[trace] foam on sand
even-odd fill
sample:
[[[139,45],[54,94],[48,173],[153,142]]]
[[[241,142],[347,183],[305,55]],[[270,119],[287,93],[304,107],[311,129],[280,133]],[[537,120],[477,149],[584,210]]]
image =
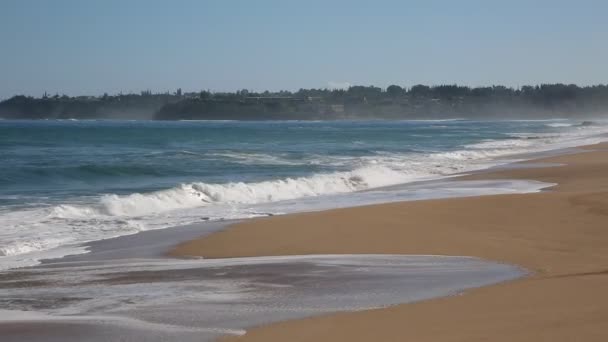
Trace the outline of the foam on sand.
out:
[[[465,257],[377,255],[305,255],[204,260],[128,259],[97,263],[56,263],[45,267],[22,270],[17,277],[5,277],[0,283],[0,302],[4,310],[0,312],[0,332],[4,323],[18,321],[28,323],[54,322],[67,325],[60,333],[70,332],[68,324],[89,324],[91,329],[101,326],[107,327],[103,334],[92,333],[86,340],[95,341],[121,336],[129,340],[149,340],[211,341],[224,334],[242,334],[246,328],[278,321],[340,311],[358,311],[454,294],[468,288],[483,286],[522,276],[526,273],[517,267]],[[58,330],[49,332],[38,340],[54,338]],[[65,341],[75,341],[79,338],[66,334]],[[18,336],[3,341],[20,340]],[[39,283],[40,279],[53,284]],[[156,336],[149,331],[160,333]]]
[[[134,234],[139,232],[183,225],[201,221],[201,216],[206,221],[215,221],[223,219],[236,219],[308,211],[400,201],[496,194],[537,192],[554,184],[519,180],[457,181],[445,180],[392,186],[355,192],[347,192],[324,196],[322,200],[314,196],[297,198],[273,202],[247,203],[233,203],[229,206],[205,204],[171,211],[162,211],[137,217],[114,215],[109,215],[91,207],[80,208],[71,206],[55,207],[51,213],[30,212],[23,216],[13,213],[5,229],[13,228],[11,239],[5,239],[0,245],[0,270],[38,264],[40,259],[47,259],[86,252],[87,248],[81,244],[87,242]],[[141,202],[130,202],[134,198],[130,196],[127,205],[146,205],[148,199]],[[162,203],[162,196],[151,199],[152,203]],[[125,210],[125,206],[120,201],[116,207]],[[253,195],[244,199],[256,199]]]

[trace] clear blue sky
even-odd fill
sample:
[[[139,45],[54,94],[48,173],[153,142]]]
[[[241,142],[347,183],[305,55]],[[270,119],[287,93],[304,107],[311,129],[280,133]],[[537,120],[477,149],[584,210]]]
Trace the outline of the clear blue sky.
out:
[[[74,95],[112,93],[144,90],[163,91],[181,87],[186,91],[208,89],[221,91],[238,89],[269,90],[328,87],[343,84],[402,85],[456,83],[474,86],[500,84],[511,86],[552,82],[591,84],[608,83],[608,1],[515,0],[457,1],[261,1],[172,1],[0,0],[0,99],[19,94],[39,96],[44,92]]]

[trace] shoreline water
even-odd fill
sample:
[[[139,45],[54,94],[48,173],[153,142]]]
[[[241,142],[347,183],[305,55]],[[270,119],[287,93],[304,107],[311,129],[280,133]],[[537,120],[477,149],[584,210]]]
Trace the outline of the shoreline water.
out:
[[[168,249],[169,245],[166,241],[159,245],[155,245],[162,237],[172,235],[172,229],[167,230],[151,231],[129,236],[109,240],[103,240],[91,243],[92,246],[99,245],[107,245],[97,249],[93,247],[92,253],[59,259],[46,261],[39,268],[52,267],[55,262],[59,262],[72,263],[71,267],[78,264],[84,265],[93,260],[97,262],[106,262],[111,260],[124,258],[128,254],[129,258],[147,258],[160,256],[159,251]],[[476,182],[480,182],[487,185],[493,182],[504,182],[505,179],[526,179],[522,184],[528,184],[525,186],[539,186],[533,192],[556,183],[558,188],[563,185],[555,179],[543,179],[543,182],[534,185],[534,181],[528,181],[527,179],[539,179],[535,177],[514,177],[514,175],[521,174],[543,170],[549,167],[550,169],[563,167],[561,165],[568,165],[568,163],[559,159],[585,154],[580,152],[584,151],[589,147],[582,147],[579,149],[574,149],[549,152],[539,159],[528,156],[520,158],[528,160],[518,165],[512,164],[507,164],[507,166],[484,170],[467,175],[462,175],[449,179],[445,183],[435,182],[440,187],[445,187],[449,183],[453,185],[460,183],[466,188]],[[368,210],[369,206],[342,209],[336,209],[328,211],[302,213],[261,219],[248,220],[236,224],[236,227],[252,224],[255,226],[257,221],[264,221],[287,218],[295,216],[302,217],[318,214],[319,215],[327,215],[331,212],[343,210],[356,212],[363,210]],[[152,236],[157,234],[158,236],[149,240],[153,246],[148,246],[140,253],[132,248],[132,244],[138,245],[144,236]],[[375,205],[372,207],[378,207],[408,205],[405,203],[412,203],[421,202],[428,203],[450,201],[443,199],[428,200],[408,202],[401,202]],[[188,227],[182,227],[183,233],[179,239],[190,240],[190,242],[186,242],[181,245],[186,245],[190,243],[197,233],[193,230],[188,231]],[[219,236],[225,233],[231,233],[234,227],[228,227],[228,229],[214,234],[213,232],[221,228],[222,223],[216,222],[219,225],[208,232],[211,234],[208,239],[215,239]],[[205,257],[210,256],[214,257],[213,252],[203,247],[205,253]],[[72,329],[68,326],[73,323],[76,330],[78,327],[79,322],[72,322],[68,324],[67,329]],[[451,253],[411,253],[414,254],[436,254],[445,255]],[[463,196],[451,199],[455,201],[467,199]],[[259,247],[260,241],[253,238],[252,242]],[[284,255],[297,255],[293,249],[288,253]],[[434,182],[421,182],[423,187]],[[414,188],[420,184],[408,184],[407,186]],[[276,252],[268,254],[273,255],[282,256],[283,254]],[[334,253],[307,253],[301,254],[336,254]],[[347,254],[346,249],[338,252],[338,254]],[[386,249],[381,252],[383,255],[392,250]],[[169,254],[174,256],[177,254],[184,255],[184,253],[179,253],[173,252]],[[226,256],[233,257],[239,254],[226,255]],[[484,257],[484,259],[493,260],[501,260],[489,258]],[[472,200],[476,199],[478,195],[473,195]],[[226,248],[220,244],[215,247]],[[532,271],[539,272],[538,269],[532,268]],[[554,189],[550,189],[547,193],[552,193]],[[547,157],[547,155],[558,155],[553,157]],[[382,222],[381,214],[377,216]],[[495,196],[490,195],[485,197],[489,197],[494,198]],[[258,331],[257,327],[251,331]],[[355,251],[354,255],[361,252]],[[258,322],[266,324],[270,322]],[[458,255],[469,255],[467,254],[455,254]],[[251,334],[244,337],[249,338]],[[519,262],[514,264],[521,265]],[[8,328],[5,324],[4,329]],[[394,253],[398,255],[403,253]],[[519,195],[510,195],[513,196],[521,196]],[[231,247],[226,250],[230,251]],[[291,322],[299,322],[297,321],[288,321]],[[35,325],[39,323],[31,323]],[[8,330],[15,328],[14,326]],[[19,329],[23,329],[22,325]],[[265,256],[265,253],[260,254]],[[415,206],[419,204],[412,204]],[[127,254],[120,254],[123,252]],[[280,325],[284,323],[277,323]]]
[[[83,332],[87,331],[86,341],[122,340],[127,341],[212,341],[224,335],[243,335],[249,328],[275,322],[343,311],[358,311],[456,294],[464,290],[510,280],[524,275],[525,271],[514,266],[489,262],[474,258],[441,256],[341,255],[315,255],[219,259],[207,260],[192,259],[188,260],[161,258],[154,251],[159,247],[152,243],[148,252],[121,250],[117,239],[108,251],[120,255],[105,255],[102,248],[88,257],[56,262],[4,274],[0,279],[0,301],[4,309],[0,311],[0,335],[4,341],[81,341]]]
[[[162,229],[143,231],[134,234],[87,242],[74,247],[87,249],[83,253],[67,255],[55,258],[41,259],[40,264],[27,267],[36,267],[59,262],[82,262],[106,260],[125,258],[156,258],[171,255],[176,245],[196,239],[227,229],[233,225],[257,218],[245,218],[194,223]],[[471,197],[504,194],[490,183],[484,183],[485,179],[477,179],[478,175],[514,169],[540,168],[560,166],[564,164],[552,163],[537,163],[536,160],[546,158],[584,152],[586,146],[578,146],[513,156],[509,156],[519,161],[501,164],[487,168],[456,174],[440,179],[418,181],[376,189],[363,190],[360,192],[370,192],[387,188],[397,188],[404,187],[412,191],[418,191],[419,189],[449,187],[454,193],[434,194],[426,197],[418,195],[410,200],[401,198],[374,203],[353,206],[326,208],[301,212],[290,213],[285,215],[312,213],[338,209],[344,209],[413,201]],[[532,193],[549,190],[557,184],[526,179],[522,179],[520,183],[509,183],[514,179],[498,179],[506,194],[511,193]],[[507,188],[508,184],[512,184],[514,188]],[[468,193],[471,188],[479,188]],[[456,192],[461,186],[462,192]],[[277,215],[260,215],[272,217]]]
[[[568,127],[552,128],[552,123],[544,121],[530,125],[510,121],[500,125],[488,122],[464,121],[442,124],[408,122],[396,124],[373,123],[288,125],[284,123],[258,124],[204,125],[167,128],[146,125],[134,127],[85,125],[79,129],[68,125],[53,127],[64,133],[119,131],[160,129],[160,132],[180,133],[176,140],[187,132],[187,142],[198,139],[200,129],[209,130],[209,134],[219,129],[228,133],[233,129],[249,134],[263,132],[272,135],[276,128],[292,130],[304,147],[276,151],[276,141],[285,141],[284,137],[273,135],[250,153],[251,142],[246,139],[244,144],[225,151],[225,146],[199,150],[187,146],[144,149],[133,157],[144,157],[130,169],[132,146],[137,151],[140,142],[125,140],[126,151],[119,151],[118,156],[129,155],[128,159],[116,165],[114,159],[98,165],[99,159],[77,156],[76,165],[83,158],[87,163],[73,170],[73,162],[65,168],[36,170],[36,174],[50,174],[35,192],[41,199],[26,193],[22,200],[8,192],[0,201],[8,206],[1,207],[0,220],[6,221],[0,248],[0,268],[33,265],[40,259],[86,252],[76,244],[156,229],[164,229],[207,220],[235,219],[365,205],[411,199],[423,199],[517,191],[527,187],[524,181],[490,184],[472,183],[442,192],[441,188],[454,183],[446,181],[465,170],[480,169],[531,157],[511,154],[517,151],[541,150],[592,142],[599,139],[596,133],[605,131],[605,126],[580,127],[576,122],[560,123]],[[200,163],[200,169],[209,169],[198,177],[180,181],[173,178],[160,178],[154,186],[119,190],[131,176],[116,178],[115,182],[99,184],[109,187],[100,193],[96,190],[89,196],[73,198],[63,197],[44,199],[46,183],[55,183],[54,175],[65,177],[64,172],[78,177],[109,173],[134,172],[161,172],[166,165],[175,162]],[[214,174],[217,160],[221,157],[229,177],[220,179],[207,177]],[[241,176],[230,172],[241,169],[254,175],[260,171],[267,176],[239,182]],[[170,174],[190,173],[194,165],[188,164],[183,167],[173,168]],[[309,150],[310,137],[328,151]],[[340,133],[339,139],[329,138],[325,132]],[[12,206],[12,202],[25,204],[24,210]],[[44,137],[45,131],[34,130],[37,138]],[[60,156],[66,152],[62,147],[52,154]],[[26,162],[31,149],[27,149],[21,161]],[[9,179],[19,176],[10,174],[0,176]],[[115,152],[113,146],[112,151],[99,150],[102,154]],[[431,141],[424,136],[438,136]],[[54,194],[53,184],[47,191]],[[37,206],[33,203],[40,200],[44,202]],[[35,185],[27,183],[25,189]],[[97,139],[92,142],[99,147]]]
[[[536,170],[543,170],[543,166],[544,167],[548,165],[554,166],[551,168],[555,168],[554,164],[566,164],[561,162],[559,163],[555,163],[552,161],[542,160],[540,161],[535,160],[528,162],[532,164],[532,167],[518,168],[514,169],[510,167],[502,170],[489,170],[485,172],[475,173],[477,174],[466,176],[461,177],[465,182],[470,181],[479,181],[479,178],[489,177],[487,179],[493,180],[494,179],[503,179],[507,178],[504,173],[515,172],[524,172],[524,173]],[[368,210],[369,207],[359,207],[357,208],[353,208],[332,210],[323,212],[304,213],[282,216],[272,217],[264,219],[255,219],[251,221],[245,221],[235,224],[237,228],[242,225],[252,224],[256,225],[258,221],[266,221],[270,222],[273,220],[277,219],[281,220],[285,219],[289,219],[295,216],[299,217],[313,215],[326,215],[329,213],[343,210],[351,212],[357,212],[363,210]],[[133,243],[137,243],[138,239],[145,235],[147,233],[143,233],[138,236],[123,237],[115,239],[115,241],[104,241],[97,242],[101,244],[107,243],[111,244],[117,243],[118,245],[122,245],[127,248]],[[89,257],[92,259],[98,259],[98,261],[104,262],[104,258],[109,256],[111,258],[116,257],[120,257],[120,253],[117,254],[116,249],[111,248],[106,250],[104,257],[103,253],[95,255],[96,251],[93,251]],[[420,205],[412,203],[429,203],[447,201],[451,200],[429,200],[431,201],[424,201],[402,202],[395,203],[389,204],[381,204],[372,207],[398,206],[403,205],[407,205],[407,203],[411,203],[414,205]],[[63,327],[54,326],[60,329],[68,329],[63,332],[76,331],[83,328],[78,326],[79,322],[73,322]],[[227,230],[216,233],[209,236],[210,239],[215,239],[219,235],[232,232],[234,228],[228,228]],[[28,325],[23,325],[23,322],[19,327],[12,325],[3,325],[4,328],[9,330],[13,329],[26,329]],[[171,234],[170,230],[165,230],[163,231],[155,231],[147,232],[151,235],[158,234],[161,236],[164,234]],[[300,322],[298,319],[294,321],[288,321],[284,323],[275,323],[281,326],[284,324],[291,324],[296,322]],[[184,239],[188,240],[194,237],[192,231],[187,236],[183,235]],[[169,247],[165,243],[162,248],[158,247],[154,253],[158,253],[161,249]],[[251,330],[252,333],[257,334],[258,329],[264,330],[266,328],[255,328]],[[261,241],[254,239],[250,240],[246,240],[258,245]],[[34,325],[28,326],[31,328],[42,327],[36,323],[30,323]],[[451,254],[449,253],[411,253],[414,254]],[[82,262],[83,260],[78,261],[79,256],[75,256],[73,262]],[[575,152],[574,154],[569,154],[564,156],[577,156],[576,151],[568,151],[571,152]],[[137,256],[138,251],[129,251],[129,253],[134,253],[133,255]],[[539,269],[532,267],[531,270],[538,273]],[[151,255],[145,253],[139,256],[150,257]],[[48,266],[52,266],[53,262],[50,262],[50,264],[41,266],[43,268]],[[500,176],[487,176],[495,173],[500,174]],[[456,198],[452,200],[457,201],[462,200],[465,198]],[[245,334],[245,338],[249,338],[253,335],[249,334]],[[482,198],[493,198],[497,196],[485,196]],[[375,216],[382,221],[382,215]],[[282,255],[283,252],[276,252],[275,256],[276,255]],[[481,197],[472,197],[469,199],[474,200]],[[344,235],[341,239],[340,243],[344,242]],[[102,252],[104,248],[100,248],[97,252]],[[385,253],[390,250],[388,248],[381,253]],[[87,255],[82,255],[83,259],[87,259]],[[285,253],[285,255],[292,255],[295,253]],[[315,320],[316,318],[306,318],[305,321],[310,319]],[[220,248],[226,248],[226,245],[220,246],[219,244]],[[206,255],[209,250],[204,248]],[[305,254],[320,254],[318,253],[302,253]],[[316,244],[322,240],[315,240]],[[488,258],[488,260],[500,260],[496,259]],[[554,190],[552,190],[543,193],[550,193]],[[340,251],[339,255],[340,254],[344,254],[344,251]],[[236,256],[236,254],[231,254],[230,257]],[[263,237],[267,232],[262,232]],[[71,329],[70,324],[75,324]],[[481,289],[473,291],[473,293],[481,290]],[[521,196],[519,195],[508,195],[511,196]],[[233,247],[228,246],[228,250]],[[274,324],[269,326],[272,327],[276,325]],[[150,240],[154,242],[155,238]],[[393,310],[390,308],[384,310]],[[339,316],[343,314],[338,314],[335,316]],[[40,331],[44,331],[49,331],[44,329]],[[118,331],[122,331],[121,333],[125,332],[119,329]],[[279,236],[279,240],[283,237]],[[131,242],[127,241],[131,238]],[[268,254],[267,253],[263,253],[261,255]],[[273,253],[268,253],[270,255],[273,255]],[[326,317],[334,317],[333,315]],[[272,244],[272,241],[267,243]],[[497,286],[504,286],[502,285],[494,285]],[[419,305],[417,304],[410,304],[413,305]],[[63,261],[69,261],[67,259]],[[298,318],[297,316],[292,318]],[[32,340],[36,340],[33,337]],[[469,255],[467,254],[461,254],[464,255]],[[556,158],[561,158],[561,156]],[[458,181],[455,181],[456,184]],[[515,263],[518,264],[522,265],[519,263]],[[558,187],[561,185],[557,185]],[[116,248],[116,244],[114,245]],[[471,291],[469,290],[467,293]],[[76,330],[69,330],[74,329]]]
[[[608,143],[582,147],[583,152],[536,159],[528,163],[549,163],[550,167],[508,168],[462,176],[462,180],[483,179],[534,179],[558,184],[547,191],[533,194],[489,196],[395,203],[251,220],[240,223],[205,238],[183,243],[171,255],[200,255],[206,257],[236,257],[240,256],[339,253],[374,253],[471,255],[520,265],[535,272],[530,278],[469,291],[463,296],[444,298],[365,312],[332,314],[328,316],[279,323],[253,329],[236,340],[251,341],[281,341],[288,337],[297,341],[329,340],[342,341],[364,341],[372,338],[387,341],[412,340],[427,341],[493,340],[500,341],[574,340],[604,341],[607,337],[603,324],[608,317],[608,310],[603,289],[608,285],[608,254],[605,247],[608,242],[608,233],[605,229],[608,200]]]

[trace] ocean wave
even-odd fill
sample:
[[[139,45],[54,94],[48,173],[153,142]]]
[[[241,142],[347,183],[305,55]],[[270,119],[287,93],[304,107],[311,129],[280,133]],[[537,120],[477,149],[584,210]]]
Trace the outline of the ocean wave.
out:
[[[507,136],[520,139],[527,139],[532,140],[541,139],[545,139],[547,140],[561,137],[561,135],[557,133],[547,133],[533,132],[535,133],[527,132],[523,132],[519,133],[507,133]]]
[[[75,199],[71,202],[53,203],[41,208],[0,213],[3,229],[0,244],[0,256],[8,258],[18,256],[27,259],[37,251],[46,251],[72,244],[136,233],[143,230],[156,229],[202,221],[250,217],[273,212],[277,207],[282,212],[291,212],[302,209],[293,209],[304,202],[329,203],[324,208],[332,206],[332,196],[439,177],[491,166],[502,163],[493,158],[516,154],[592,143],[606,139],[596,136],[605,131],[605,126],[576,127],[558,132],[548,129],[539,132],[504,134],[498,139],[489,139],[455,149],[431,152],[423,149],[400,150],[400,152],[378,151],[366,151],[348,154],[334,155],[311,151],[303,155],[240,152],[227,150],[217,152],[215,156],[205,153],[204,158],[215,158],[232,161],[231,168],[236,163],[249,164],[289,164],[322,166],[307,169],[335,170],[339,171],[312,174],[300,177],[278,178],[254,182],[189,182],[159,191],[134,193],[125,195],[113,194]],[[97,172],[106,173],[151,172],[141,169],[98,169],[96,164],[79,169],[77,165],[70,172]],[[169,153],[190,155],[191,151],[183,150],[179,147]],[[162,171],[170,174],[174,168]],[[282,207],[286,202],[296,204]]]
[[[37,239],[32,239],[24,241],[18,241],[10,242],[0,247],[0,256],[12,256],[30,253],[33,252],[55,248],[64,244],[68,242],[67,239],[53,238],[39,238]]]
[[[346,193],[405,183],[416,180],[435,178],[458,172],[464,172],[475,168],[475,161],[486,161],[494,157],[527,151],[534,143],[524,139],[507,139],[503,140],[489,140],[469,145],[465,149],[445,152],[396,154],[384,153],[356,158],[322,157],[316,162],[354,167],[353,171],[314,174],[310,176],[278,179],[256,182],[243,182],[213,183],[197,182],[182,184],[176,187],[160,191],[122,195],[110,194],[102,196],[96,204],[87,206],[61,205],[52,209],[54,217],[65,219],[81,219],[93,217],[139,217],[177,210],[211,206],[268,203],[301,198]],[[267,158],[267,155],[229,154],[234,158]],[[312,162],[312,157],[306,162]]]
[[[227,151],[223,152],[217,152],[208,154],[209,157],[218,157],[234,163],[248,165],[285,165],[290,166],[305,165],[307,160],[293,160],[280,155],[274,155],[262,153]]]
[[[113,176],[158,176],[163,174],[153,168],[143,165],[113,165],[91,164],[87,164],[71,168],[67,168],[63,170],[59,170],[58,174],[63,174],[69,176],[74,176],[78,179],[80,175]]]
[[[95,164],[90,164],[57,166],[55,165],[50,165],[35,167],[27,166],[16,168],[9,173],[7,180],[0,179],[0,183],[4,181],[9,182],[13,179],[29,180],[30,184],[37,182],[47,184],[50,182],[61,180],[68,181],[94,181],[100,178],[116,178],[128,176],[131,177],[144,177],[165,176],[164,170],[159,170],[146,165],[127,165]]]
[[[176,151],[163,151],[151,152],[147,155],[153,157],[158,156],[166,156],[170,157],[175,156],[204,156],[203,154],[186,150],[180,150]]]
[[[571,119],[565,118],[549,118],[545,119],[520,119],[506,120],[504,121],[511,122],[541,122],[560,121],[568,121]]]
[[[132,217],[155,214],[178,209],[184,209],[223,204],[252,204],[273,202],[307,197],[350,192],[397,184],[411,180],[415,176],[378,165],[373,165],[346,172],[341,172],[313,175],[308,177],[290,178],[249,183],[239,182],[216,184],[200,182],[185,184],[170,189],[147,193],[137,193],[121,196],[113,194],[103,196],[96,205],[90,206],[61,205],[54,208],[52,215],[57,218],[68,219],[81,219],[95,216]]]
[[[396,120],[394,121],[405,122],[419,122],[424,123],[431,122],[429,123],[436,122],[451,122],[466,121],[470,121],[470,119],[464,118],[452,118],[448,119],[410,119],[400,120]]]
[[[526,139],[503,139],[499,140],[486,140],[478,143],[466,145],[467,149],[482,150],[488,150],[488,152],[496,152],[492,150],[502,150],[520,148],[527,148],[531,147],[534,143]]]
[[[549,124],[545,124],[545,126],[553,128],[560,128],[567,127],[571,127],[575,124],[567,123],[547,123]]]
[[[50,207],[4,213],[2,219],[6,227],[3,234],[8,234],[0,244],[0,257],[11,257],[49,250],[71,243],[78,243],[136,233],[140,231],[190,223],[201,219],[201,213],[183,214],[188,210],[200,210],[207,207],[205,220],[253,217],[263,215],[246,205],[251,205],[325,195],[345,193],[407,182],[416,177],[379,165],[372,165],[347,172],[339,172],[313,175],[308,177],[290,178],[247,183],[243,182],[234,182],[221,184],[198,182],[183,184],[173,188],[153,192],[124,195],[109,194],[102,196],[95,201],[87,204],[63,204]]]

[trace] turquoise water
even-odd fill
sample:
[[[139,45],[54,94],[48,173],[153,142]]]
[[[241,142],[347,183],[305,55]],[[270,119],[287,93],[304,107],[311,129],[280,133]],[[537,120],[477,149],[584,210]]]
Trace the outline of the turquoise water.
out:
[[[547,133],[557,131],[541,122],[473,122],[469,121],[417,122],[246,122],[137,122],[55,121],[1,121],[0,126],[0,196],[1,204],[25,204],[18,199],[22,196],[59,200],[73,196],[88,196],[109,193],[123,194],[152,191],[172,187],[183,182],[223,183],[236,181],[253,182],[350,170],[392,157],[403,158],[441,152],[467,150],[467,146],[486,141],[512,141],[514,133]],[[419,173],[435,173],[431,165],[420,165]]]
[[[257,216],[256,206],[264,203],[264,212],[273,213],[274,203],[314,199],[321,203],[333,195],[353,193],[421,180],[440,178],[454,173],[483,168],[501,163],[497,158],[519,153],[584,144],[601,140],[598,136],[606,130],[604,125],[584,127],[577,122],[564,120],[522,121],[391,121],[319,122],[200,122],[106,121],[10,121],[0,121],[0,223],[0,258],[46,251],[71,244],[186,223],[202,219],[209,220]]]
[[[425,122],[338,122],[334,123],[244,122],[124,122],[54,121],[0,122],[0,157],[3,162],[0,171],[0,184],[2,195],[43,194],[50,196],[91,195],[108,192],[126,193],[157,190],[184,182],[203,181],[213,183],[236,181],[250,182],[308,175],[316,173],[350,170],[363,162],[357,158],[376,157],[381,158],[388,154],[411,154],[460,150],[463,146],[491,139],[512,139],[508,133],[526,128],[532,131],[544,130],[541,124],[522,124],[474,123],[466,121],[429,123]]]

